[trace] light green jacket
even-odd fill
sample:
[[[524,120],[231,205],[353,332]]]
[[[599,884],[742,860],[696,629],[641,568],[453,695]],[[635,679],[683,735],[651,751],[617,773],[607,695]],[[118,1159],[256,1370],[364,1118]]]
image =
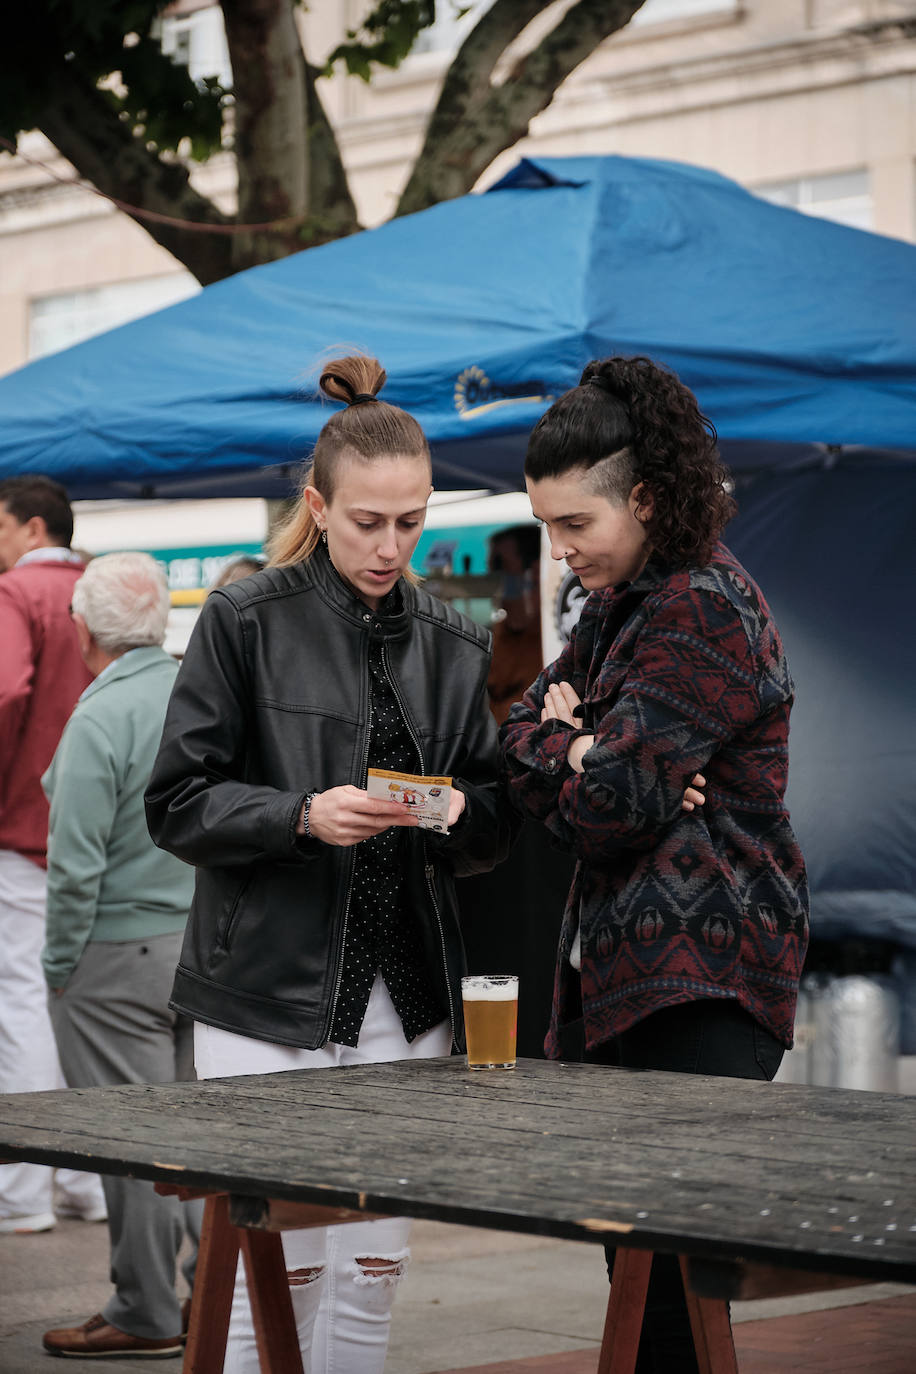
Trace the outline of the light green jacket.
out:
[[[158,748],[167,704],[179,665],[160,647],[135,649],[115,660],[83,691],[41,783],[50,801],[47,925],[42,961],[48,984],[53,988],[64,986],[89,941],[127,941],[183,930],[193,893],[194,869],[153,845],[146,825],[143,798]]]

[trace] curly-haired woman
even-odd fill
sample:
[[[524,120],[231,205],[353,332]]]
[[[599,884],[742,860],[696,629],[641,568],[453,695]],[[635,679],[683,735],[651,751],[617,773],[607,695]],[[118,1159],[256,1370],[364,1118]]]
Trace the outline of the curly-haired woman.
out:
[[[500,733],[507,784],[519,809],[540,820],[578,859],[561,933],[548,1054],[562,1058],[584,1031],[584,1057],[591,1062],[771,1080],[792,1037],[796,992],[808,935],[805,868],[784,806],[789,715],[794,691],[777,628],[760,590],[718,537],[734,510],[710,425],[681,381],[644,357],[590,362],[579,383],[542,416],[529,441],[525,472],[533,512],[546,524],[554,559],[565,559],[590,594],[569,644],[514,707]],[[676,1260],[656,1257],[637,1370],[689,1372],[694,1355]],[[698,771],[706,778],[704,807],[682,808],[684,790]]]

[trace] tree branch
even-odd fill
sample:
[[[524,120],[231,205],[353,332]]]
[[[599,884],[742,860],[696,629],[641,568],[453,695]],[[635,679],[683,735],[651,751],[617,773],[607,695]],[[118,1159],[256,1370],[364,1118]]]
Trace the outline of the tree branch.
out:
[[[423,145],[399,202],[395,216],[411,213],[443,200],[463,194],[469,187],[462,167],[448,164],[443,155],[457,126],[466,119],[473,119],[475,111],[486,104],[492,90],[491,80],[493,71],[507,47],[552,0],[495,0],[463,42],[447,70],[437,103],[429,120]]]
[[[425,141],[395,214],[410,213],[468,192],[497,155],[527,135],[531,120],[550,104],[559,86],[606,38],[626,25],[643,0],[578,0],[532,52],[521,58],[503,84],[494,87],[491,76],[499,57],[535,14],[549,7],[544,4],[517,4],[512,0],[497,0],[461,47],[448,73],[427,131]]]
[[[122,121],[103,93],[87,80],[81,80],[71,63],[61,63],[49,89],[54,90],[38,121],[38,127],[80,174],[102,192],[138,208],[201,224],[226,225],[229,221],[214,204],[191,187],[187,168],[148,151],[126,121]],[[232,272],[230,236],[206,234],[134,216],[138,224],[191,271],[203,285],[221,278]]]

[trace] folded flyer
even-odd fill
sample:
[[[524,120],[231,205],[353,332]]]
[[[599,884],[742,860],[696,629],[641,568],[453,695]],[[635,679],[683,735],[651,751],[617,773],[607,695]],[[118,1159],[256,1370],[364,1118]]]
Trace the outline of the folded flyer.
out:
[[[451,777],[420,776],[380,769],[368,769],[367,794],[375,799],[396,801],[407,805],[412,813],[418,817],[420,827],[448,834],[448,817],[451,789]]]

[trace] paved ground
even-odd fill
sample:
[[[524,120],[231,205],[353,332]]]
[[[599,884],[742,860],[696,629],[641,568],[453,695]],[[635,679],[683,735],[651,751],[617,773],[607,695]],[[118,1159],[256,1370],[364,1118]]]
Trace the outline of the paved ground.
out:
[[[386,1374],[463,1374],[473,1368],[475,1374],[594,1374],[607,1294],[599,1247],[419,1222],[414,1228],[412,1273],[399,1295]],[[916,1291],[884,1284],[788,1301],[737,1305],[734,1310],[741,1374],[773,1374],[796,1370],[812,1374],[912,1374],[916,1367]],[[99,1362],[77,1361],[51,1365],[41,1349],[41,1334],[49,1326],[81,1321],[99,1309],[108,1295],[106,1226],[67,1220],[50,1233],[29,1237],[0,1237],[0,1374],[32,1374],[36,1371],[95,1368]],[[135,1374],[149,1362],[105,1359],[105,1374]],[[154,1366],[178,1371],[178,1362]]]

